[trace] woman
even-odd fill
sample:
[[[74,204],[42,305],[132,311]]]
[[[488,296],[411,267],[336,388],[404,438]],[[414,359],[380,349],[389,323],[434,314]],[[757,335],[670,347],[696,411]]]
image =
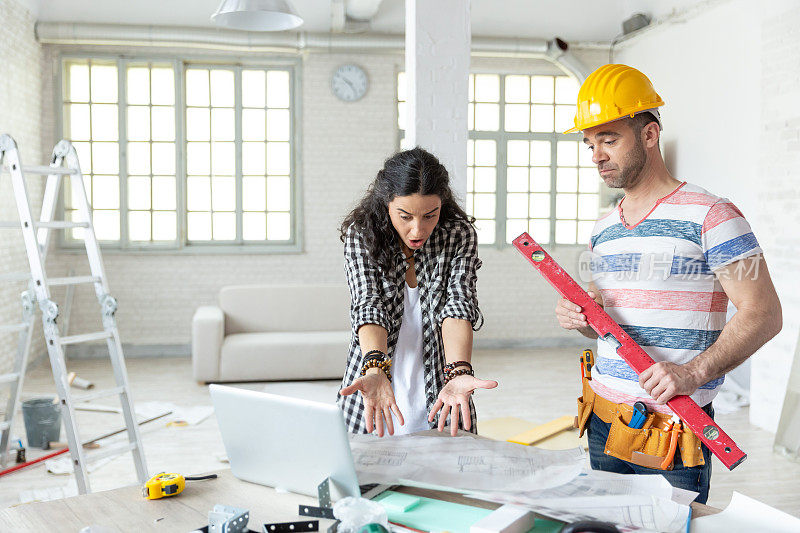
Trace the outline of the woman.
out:
[[[471,395],[476,388],[495,388],[498,382],[475,379],[470,363],[473,333],[483,322],[476,295],[476,271],[482,265],[477,256],[477,238],[473,220],[457,204],[450,189],[448,172],[435,156],[420,148],[400,152],[387,160],[358,206],[345,218],[340,229],[345,248],[345,269],[351,295],[351,320],[353,332],[345,376],[338,398],[350,432],[371,433],[374,427],[382,437],[386,426],[389,435],[411,433],[436,427],[442,432],[449,416],[452,436],[460,427],[476,433],[476,417]]]

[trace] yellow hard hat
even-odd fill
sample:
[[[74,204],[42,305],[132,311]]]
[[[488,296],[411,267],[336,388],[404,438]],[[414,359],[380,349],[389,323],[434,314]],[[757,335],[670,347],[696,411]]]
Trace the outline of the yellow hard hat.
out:
[[[651,82],[645,75],[635,68],[620,64],[608,64],[600,67],[587,77],[581,86],[578,95],[577,110],[574,122],[575,126],[563,133],[573,133],[628,116],[633,117],[636,113],[661,107],[665,103],[656,92]]]

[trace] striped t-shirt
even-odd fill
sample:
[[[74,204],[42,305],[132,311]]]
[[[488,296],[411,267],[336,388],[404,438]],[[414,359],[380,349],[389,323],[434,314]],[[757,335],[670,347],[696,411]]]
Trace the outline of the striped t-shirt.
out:
[[[619,207],[596,222],[591,239],[591,276],[602,296],[606,312],[655,360],[684,364],[708,348],[718,337],[725,324],[728,299],[714,271],[724,266],[762,251],[743,214],[727,199],[718,197],[699,187],[684,182],[671,193],[658,201],[653,209],[636,225],[625,226]],[[666,406],[658,406],[638,384],[638,376],[607,342],[599,339],[595,365],[592,371],[592,387],[597,394],[616,403],[631,403],[641,400],[657,411],[671,412]],[[702,407],[712,401],[725,378],[719,378],[701,386],[691,397]]]

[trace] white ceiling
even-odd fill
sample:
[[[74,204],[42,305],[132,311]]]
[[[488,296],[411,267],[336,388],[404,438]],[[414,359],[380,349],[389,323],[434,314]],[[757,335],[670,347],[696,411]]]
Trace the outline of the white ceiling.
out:
[[[525,37],[549,38],[558,36],[568,41],[609,41],[621,32],[621,22],[633,13],[646,12],[657,18],[673,11],[707,2],[696,0],[608,0],[600,2],[585,0],[472,0],[472,33],[476,36]],[[217,8],[220,0],[16,0],[24,5],[41,21],[212,27],[209,17]],[[311,32],[329,32],[331,25],[331,0],[293,0],[296,9],[305,22],[299,30]],[[404,0],[384,0],[371,25],[373,32],[401,34],[404,30]]]

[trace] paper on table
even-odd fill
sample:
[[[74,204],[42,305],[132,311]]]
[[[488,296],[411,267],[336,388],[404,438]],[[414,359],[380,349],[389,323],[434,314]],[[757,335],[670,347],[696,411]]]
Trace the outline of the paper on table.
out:
[[[734,491],[730,503],[726,509],[717,514],[700,517],[691,521],[691,533],[702,533],[723,531],[730,533],[761,531],[767,531],[771,533],[796,532],[800,531],[800,518],[795,517]]]
[[[585,452],[578,448],[571,450],[542,450],[510,443],[467,437],[448,438],[425,436],[403,436],[379,438],[371,435],[351,435],[351,447],[359,482],[391,484],[400,482],[426,485],[461,491],[515,491],[541,489],[563,485],[578,475],[585,461]]]

